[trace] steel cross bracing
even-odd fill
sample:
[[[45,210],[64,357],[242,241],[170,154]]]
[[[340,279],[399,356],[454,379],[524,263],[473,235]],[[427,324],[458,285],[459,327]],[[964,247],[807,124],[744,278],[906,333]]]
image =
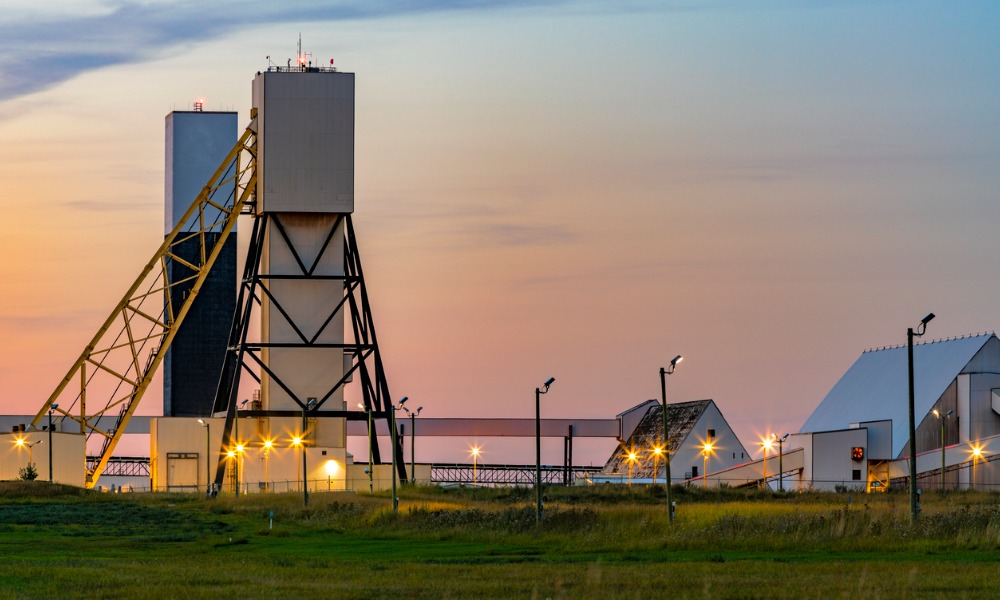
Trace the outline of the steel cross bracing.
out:
[[[320,411],[324,404],[356,376],[360,381],[364,405],[376,419],[394,420],[391,398],[379,350],[356,238],[350,214],[338,214],[332,223],[317,256],[310,262],[304,260],[287,233],[280,214],[264,213],[256,216],[237,302],[237,310],[231,330],[226,357],[214,406],[214,413],[226,415],[222,447],[217,458],[216,485],[222,486],[226,470],[226,452],[232,445],[241,375],[246,372],[258,385],[262,382],[262,372],[296,403],[304,417],[303,429],[318,416],[353,419],[366,418],[361,411]],[[350,369],[309,407],[308,399],[296,393],[283,375],[265,361],[263,355],[267,348],[337,348],[352,357]],[[277,279],[343,281],[343,296],[331,299],[329,311],[318,331],[304,331],[282,306],[280,300],[270,291],[270,281]],[[247,340],[250,323],[255,312],[261,310],[265,298],[296,334],[296,342],[255,342]],[[261,273],[260,268],[265,242],[269,236],[271,245],[282,243],[293,257],[299,272],[281,275]],[[344,275],[317,274],[317,268],[326,253],[335,250],[334,240],[343,229]],[[350,315],[350,331],[343,343],[324,343],[319,341],[325,329],[346,310]],[[401,436],[397,436],[396,463],[400,480],[407,481]],[[252,410],[254,417],[291,416],[289,411]],[[381,461],[377,437],[373,434],[369,441],[370,451],[376,463]],[[310,438],[309,432],[304,430],[304,440]]]
[[[114,456],[105,465],[102,475],[111,476],[140,477],[150,477],[150,459],[147,457],[122,457]],[[88,456],[87,459],[88,466],[97,462],[99,457],[93,456]]]
[[[474,484],[501,486],[529,486],[534,485],[536,465],[504,465],[488,464],[475,466],[471,464],[431,464],[431,482],[435,484]],[[553,485],[568,485],[573,483],[577,477],[601,472],[602,467],[575,466],[571,467],[559,466],[543,466],[541,470],[542,484]]]
[[[106,466],[131,417],[139,403],[233,228],[238,214],[253,201],[256,187],[256,120],[246,130],[117,305],[31,422],[36,430],[49,410],[53,409],[61,422],[67,419],[77,422],[88,443],[95,436],[101,441],[99,453],[86,466],[85,486],[93,489]],[[181,258],[180,246],[197,242],[198,251],[194,260]],[[107,429],[97,426],[100,417],[113,418],[113,425]]]

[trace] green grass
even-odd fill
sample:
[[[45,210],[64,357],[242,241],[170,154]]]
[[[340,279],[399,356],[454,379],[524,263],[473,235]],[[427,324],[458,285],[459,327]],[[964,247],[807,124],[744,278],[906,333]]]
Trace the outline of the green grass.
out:
[[[993,598],[1000,576],[1000,497],[984,493],[923,494],[924,513],[918,525],[910,525],[907,495],[783,494],[729,490],[677,489],[678,517],[673,526],[667,522],[662,489],[614,486],[548,489],[545,524],[535,525],[531,490],[405,488],[399,514],[392,514],[386,494],[313,494],[308,509],[296,493],[207,500],[197,495],[163,494],[108,495],[34,482],[0,482],[0,598],[71,597],[132,598],[384,598],[391,596],[426,598],[532,597],[537,598],[645,598],[666,596],[709,598],[906,598],[910,597]],[[269,512],[275,511],[274,528],[269,528]]]

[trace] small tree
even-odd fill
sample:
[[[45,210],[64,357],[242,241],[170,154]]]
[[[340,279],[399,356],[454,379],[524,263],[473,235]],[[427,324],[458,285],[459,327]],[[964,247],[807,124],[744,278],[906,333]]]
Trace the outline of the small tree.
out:
[[[27,466],[19,469],[19,476],[21,480],[30,481],[34,480],[38,477],[38,473],[36,468],[33,463],[28,463]]]

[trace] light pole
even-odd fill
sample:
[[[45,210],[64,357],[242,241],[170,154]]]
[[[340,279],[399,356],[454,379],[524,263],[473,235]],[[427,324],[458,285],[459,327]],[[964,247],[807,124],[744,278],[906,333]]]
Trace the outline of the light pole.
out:
[[[369,467],[367,472],[369,480],[370,493],[373,493],[373,472],[374,466],[372,448],[372,410],[361,403],[358,403],[358,407],[366,412],[368,428],[369,448]]]
[[[53,410],[57,409],[59,405],[57,404],[52,404],[48,412],[48,438],[49,447],[48,445],[49,459],[49,482],[53,484],[53,456],[52,433],[53,424],[52,420]]]
[[[659,446],[654,446],[652,450],[654,459],[653,484],[655,485],[658,472],[658,462],[659,458],[663,453],[663,448]]]
[[[946,466],[945,447],[945,423],[946,419],[950,418],[954,411],[949,409],[946,414],[941,414],[937,409],[933,409],[932,412],[939,420],[941,425],[941,490],[945,490],[945,472]]]
[[[935,317],[934,313],[930,313],[921,320],[917,332],[912,327],[907,329],[908,365],[908,414],[909,452],[909,490],[911,514],[911,522],[915,523],[919,517],[919,508],[917,500],[917,485],[915,425],[914,390],[914,369],[913,338],[924,335],[928,323]]]
[[[776,435],[772,433],[770,437],[764,437],[760,443],[763,449],[763,487],[766,491],[768,489],[766,464],[768,450],[772,448],[773,443],[776,438]]]
[[[630,451],[627,456],[628,464],[628,486],[631,487],[632,481],[632,475],[633,467],[638,457],[637,453],[634,451]]]
[[[779,447],[779,491],[783,493],[783,443],[789,436],[788,432],[782,437],[777,439]]]
[[[240,456],[242,446],[239,435],[239,411],[248,403],[248,399],[244,399],[236,408],[234,412],[234,435],[236,444],[237,452],[236,460],[234,462],[236,477],[235,495],[238,497],[240,494],[240,463],[241,465]]]
[[[237,444],[235,449],[236,455],[235,465],[236,471],[236,484],[237,496],[239,495],[239,491],[242,485],[243,465],[244,448],[243,444]]]
[[[391,439],[392,447],[391,451],[392,457],[392,508],[394,513],[398,512],[397,479],[397,426],[395,420],[395,414],[398,409],[402,407],[408,399],[405,395],[399,402],[399,406],[392,406],[390,413]]]
[[[210,425],[206,420],[199,418],[197,421],[200,425],[204,427],[206,431],[206,491],[207,497],[211,495],[212,488],[211,477],[210,454]]]
[[[405,407],[403,407],[404,412],[409,415],[411,422],[411,476],[410,481],[411,485],[415,485],[416,481],[415,474],[415,418],[422,412],[422,406],[413,411],[411,411]]]
[[[707,478],[708,468],[707,468],[709,456],[713,449],[713,445],[710,440],[705,442],[703,446],[703,476],[703,489],[707,489]]]
[[[674,509],[671,496],[671,490],[672,480],[670,468],[670,454],[668,406],[666,399],[666,375],[674,374],[677,364],[683,360],[682,355],[677,355],[670,363],[668,368],[660,368],[661,392],[663,424],[663,443],[665,463],[665,476],[666,498],[668,509],[668,520],[671,524],[674,519]]]
[[[556,379],[551,377],[545,381],[541,388],[536,387],[535,391],[536,409],[536,472],[535,477],[536,499],[536,524],[540,525],[542,518],[542,493],[541,470],[541,438],[540,415],[540,396],[548,392],[551,385]]]
[[[303,438],[300,436],[294,436],[292,439],[291,445],[296,448],[300,449],[304,452],[303,442]],[[304,485],[304,480],[303,483]]]
[[[270,491],[269,474],[269,457],[271,450],[273,446],[273,441],[269,439],[266,439],[263,444],[264,451],[265,473],[265,477],[264,488],[265,492]]]
[[[19,447],[27,447],[29,451],[29,460],[28,464],[29,466],[33,464],[33,453],[32,448],[43,441],[39,440],[30,443],[26,443],[23,438],[18,438],[15,443]]]
[[[474,488],[478,488],[477,475],[477,470],[478,458],[480,454],[481,450],[478,446],[473,446],[470,451],[473,458],[474,466],[473,474],[474,478]]]
[[[973,467],[971,485],[971,489],[975,490],[977,470],[977,465],[978,461],[982,454],[982,450],[980,446],[976,446],[972,448],[973,462]]]
[[[307,474],[307,463],[306,442],[308,434],[308,425],[307,412],[313,409],[317,402],[317,398],[310,397],[303,408],[302,415],[302,437],[301,441],[302,447],[303,493],[304,505],[308,506],[309,499]]]

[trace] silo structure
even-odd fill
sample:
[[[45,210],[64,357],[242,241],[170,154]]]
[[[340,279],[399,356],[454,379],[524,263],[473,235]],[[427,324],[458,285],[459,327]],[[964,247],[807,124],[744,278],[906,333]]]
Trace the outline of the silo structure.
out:
[[[173,417],[205,417],[211,415],[236,304],[237,285],[236,278],[237,248],[235,236],[230,236],[225,242],[220,254],[186,317],[185,326],[179,330],[164,358],[163,415]],[[165,236],[172,231],[220,163],[229,153],[238,137],[237,112],[195,111],[172,111],[165,118]],[[209,209],[205,215],[206,222],[215,224],[207,228],[208,246],[214,245],[222,228],[222,213]],[[174,251],[183,260],[195,263],[195,255],[200,252],[199,239],[190,239],[179,243]],[[190,270],[175,260],[167,265],[172,282],[190,279]],[[179,306],[191,283],[172,288],[174,306]]]
[[[240,281],[236,314],[227,346],[227,357],[214,405],[214,415],[225,418],[222,446],[214,482],[224,487],[240,452],[253,454],[264,447],[263,460],[248,463],[238,481],[308,481],[309,489],[343,487],[350,462],[346,450],[346,419],[390,420],[393,415],[352,222],[354,203],[354,74],[304,66],[286,68],[272,67],[253,78],[251,131],[255,132],[255,188],[253,230],[249,236],[246,267]],[[260,396],[251,405],[241,395],[241,376],[249,374],[260,387]],[[346,409],[345,385],[356,383],[365,410]],[[373,459],[381,463],[376,434],[369,439]],[[400,479],[406,475],[402,461],[396,461]],[[402,455],[398,439],[393,452]],[[249,333],[259,324],[259,337]],[[253,473],[262,463],[265,473]]]
[[[270,71],[259,74],[253,81],[253,105],[257,112],[258,146],[257,215],[268,217],[259,268],[268,292],[262,297],[261,316],[262,359],[267,366],[261,377],[261,399],[265,410],[301,410],[311,397],[323,401],[318,410],[344,410],[343,389],[337,389],[331,397],[325,397],[343,375],[344,313],[341,301],[344,296],[344,216],[354,211],[354,73],[316,70],[284,72]]]

